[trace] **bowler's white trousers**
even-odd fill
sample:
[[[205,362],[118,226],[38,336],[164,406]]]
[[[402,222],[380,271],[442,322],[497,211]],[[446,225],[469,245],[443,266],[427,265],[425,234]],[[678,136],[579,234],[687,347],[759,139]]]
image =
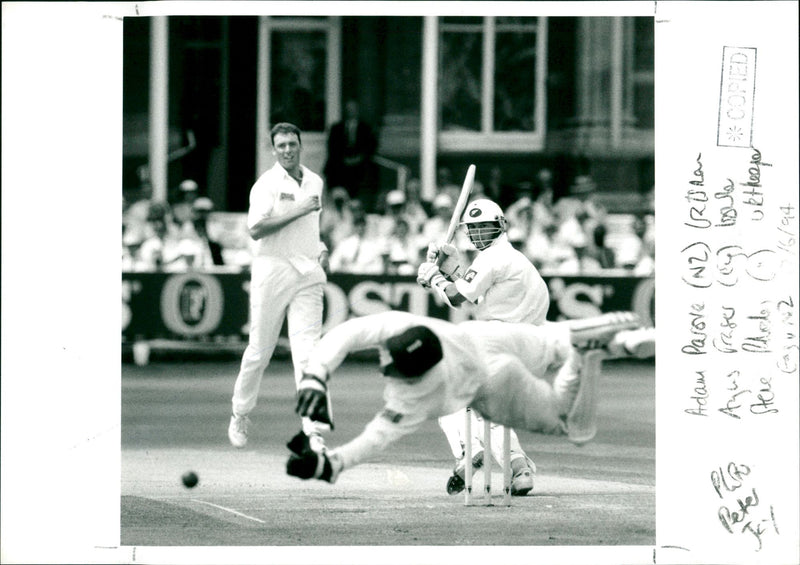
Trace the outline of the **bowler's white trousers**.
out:
[[[248,415],[256,406],[261,382],[277,344],[284,320],[288,321],[288,334],[296,384],[300,381],[305,366],[312,350],[320,339],[323,322],[323,292],[326,276],[321,266],[317,265],[308,274],[302,275],[288,260],[278,257],[254,256],[251,268],[250,297],[250,322],[249,341],[242,358],[240,370],[235,383],[232,400],[233,412],[238,415]],[[330,430],[328,425],[302,418],[302,430],[307,434]]]

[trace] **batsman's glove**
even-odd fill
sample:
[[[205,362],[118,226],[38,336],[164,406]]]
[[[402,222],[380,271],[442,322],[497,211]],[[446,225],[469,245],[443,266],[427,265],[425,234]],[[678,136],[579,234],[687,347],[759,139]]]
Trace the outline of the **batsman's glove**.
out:
[[[458,252],[455,246],[448,243],[438,244],[430,242],[426,254],[426,262],[430,263],[434,263],[438,266],[440,271],[447,280],[451,282],[462,276],[461,267]]]
[[[420,266],[418,270],[417,283],[424,287],[428,288],[432,286],[441,279],[443,281],[445,280],[439,268],[435,263],[423,262]]]
[[[307,436],[301,430],[286,445],[291,451],[286,467],[287,474],[306,480],[313,478],[333,483],[335,482],[343,466],[338,456],[334,455],[329,456],[325,453],[319,454],[311,450]]]
[[[327,393],[327,386],[325,382],[317,376],[304,372],[299,384],[298,383],[297,400],[295,411],[300,417],[309,417],[311,420],[329,424],[332,431],[334,428],[331,415],[332,411],[329,397]]]
[[[458,252],[455,246],[448,244],[442,244],[439,248],[438,256],[435,262],[446,279],[451,282],[462,277],[462,272]]]

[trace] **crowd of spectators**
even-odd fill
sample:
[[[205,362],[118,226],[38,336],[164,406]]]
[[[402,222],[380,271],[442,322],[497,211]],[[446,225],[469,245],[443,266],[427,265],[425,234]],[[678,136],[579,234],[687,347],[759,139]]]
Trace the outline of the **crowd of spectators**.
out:
[[[654,219],[651,192],[648,206],[639,214],[611,214],[598,202],[595,182],[587,175],[574,178],[566,196],[555,200],[551,172],[547,169],[538,170],[533,182],[512,187],[503,184],[501,170],[494,168],[489,171],[486,184],[476,178],[472,198],[487,197],[503,206],[508,223],[508,236],[511,243],[531,260],[544,275],[593,275],[611,271],[641,276],[653,275],[655,251]],[[394,189],[385,194],[375,206],[368,206],[342,186],[327,189],[321,217],[321,234],[330,251],[330,271],[344,273],[413,275],[424,258],[428,243],[443,240],[460,189],[447,168],[441,167],[437,175],[437,192],[432,200],[422,199],[420,180],[409,178],[404,190]],[[226,249],[227,238],[213,229],[214,206],[211,200],[199,195],[197,183],[188,179],[180,185],[175,203],[170,204],[143,199],[124,206],[122,270],[149,270],[178,271],[219,267],[234,269],[247,268],[246,229],[243,224],[238,249]],[[463,230],[459,230],[454,242],[467,265],[476,253]]]
[[[144,198],[130,204],[123,203],[122,243],[122,269],[128,271],[156,271],[179,272],[191,269],[201,269],[224,265],[223,247],[209,232],[209,218],[215,207],[209,198],[198,196],[198,187],[195,181],[188,179],[180,183],[178,200],[171,205],[165,202],[155,202]]]
[[[589,175],[576,176],[566,196],[555,201],[551,172],[547,169],[539,170],[534,183],[524,183],[514,188],[502,184],[499,170],[491,168],[487,185],[476,179],[471,198],[489,198],[503,205],[508,223],[508,237],[512,244],[523,253],[546,275],[590,275],[613,270],[645,277],[654,273],[655,239],[652,201],[641,214],[611,214],[598,202],[596,185]],[[430,201],[421,199],[419,179],[409,179],[405,190],[392,190],[385,195],[383,213],[368,212],[360,199],[351,197],[347,190],[337,187],[332,189],[323,209],[322,236],[331,251],[331,271],[366,274],[413,274],[424,257],[428,243],[443,240],[461,187],[453,182],[449,170],[443,167],[438,172],[438,185],[435,197]],[[459,230],[454,242],[466,263],[471,262],[475,252],[464,232]]]

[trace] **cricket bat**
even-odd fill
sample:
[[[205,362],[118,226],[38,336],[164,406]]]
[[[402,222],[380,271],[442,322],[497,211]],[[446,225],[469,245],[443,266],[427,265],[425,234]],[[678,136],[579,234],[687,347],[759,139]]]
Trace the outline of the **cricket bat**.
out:
[[[452,242],[454,235],[468,202],[474,182],[476,168],[474,164],[470,164],[467,171],[458,200],[457,200],[446,234],[445,239],[443,243],[448,244]],[[454,277],[460,276],[460,268],[457,264],[457,258],[452,259],[456,263],[445,277],[452,281]],[[436,262],[441,269],[444,263],[450,258],[443,253],[439,253]],[[418,277],[417,282],[422,285],[429,286]]]
[[[476,169],[475,165],[471,164],[468,169],[464,180],[460,194],[454,209],[446,235],[444,243],[451,243],[457,228],[468,202],[474,182]]]
[[[470,197],[474,182],[476,169],[474,164],[469,165],[466,175],[447,230],[444,243],[449,245],[454,238],[455,232],[459,224]],[[443,253],[439,253],[436,262],[448,280],[452,281],[462,276],[461,269],[457,257],[451,257]]]

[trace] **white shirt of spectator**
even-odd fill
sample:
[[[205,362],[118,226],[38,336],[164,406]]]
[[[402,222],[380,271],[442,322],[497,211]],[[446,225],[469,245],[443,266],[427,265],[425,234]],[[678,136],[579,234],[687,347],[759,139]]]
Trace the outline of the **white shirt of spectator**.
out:
[[[383,256],[386,252],[385,243],[381,240],[376,241],[358,233],[354,233],[341,241],[333,250],[330,257],[330,268],[332,272],[342,272],[360,274],[382,274],[384,270]]]
[[[266,216],[283,215],[296,208],[301,202],[314,195],[322,199],[323,182],[320,176],[301,164],[303,178],[301,186],[277,162],[273,167],[261,175],[251,189],[247,224],[249,229],[262,218]],[[299,218],[280,229],[254,242],[251,249],[255,256],[286,258],[301,274],[307,274],[319,265],[318,258],[325,248],[320,239],[319,222],[320,212],[316,211]]]
[[[502,234],[493,244],[479,253],[465,272],[464,277],[455,281],[456,289],[470,301],[477,304],[476,318],[480,320],[494,320],[539,325],[544,322],[549,308],[549,293],[546,284],[536,269],[526,257],[511,245],[506,234]]]

